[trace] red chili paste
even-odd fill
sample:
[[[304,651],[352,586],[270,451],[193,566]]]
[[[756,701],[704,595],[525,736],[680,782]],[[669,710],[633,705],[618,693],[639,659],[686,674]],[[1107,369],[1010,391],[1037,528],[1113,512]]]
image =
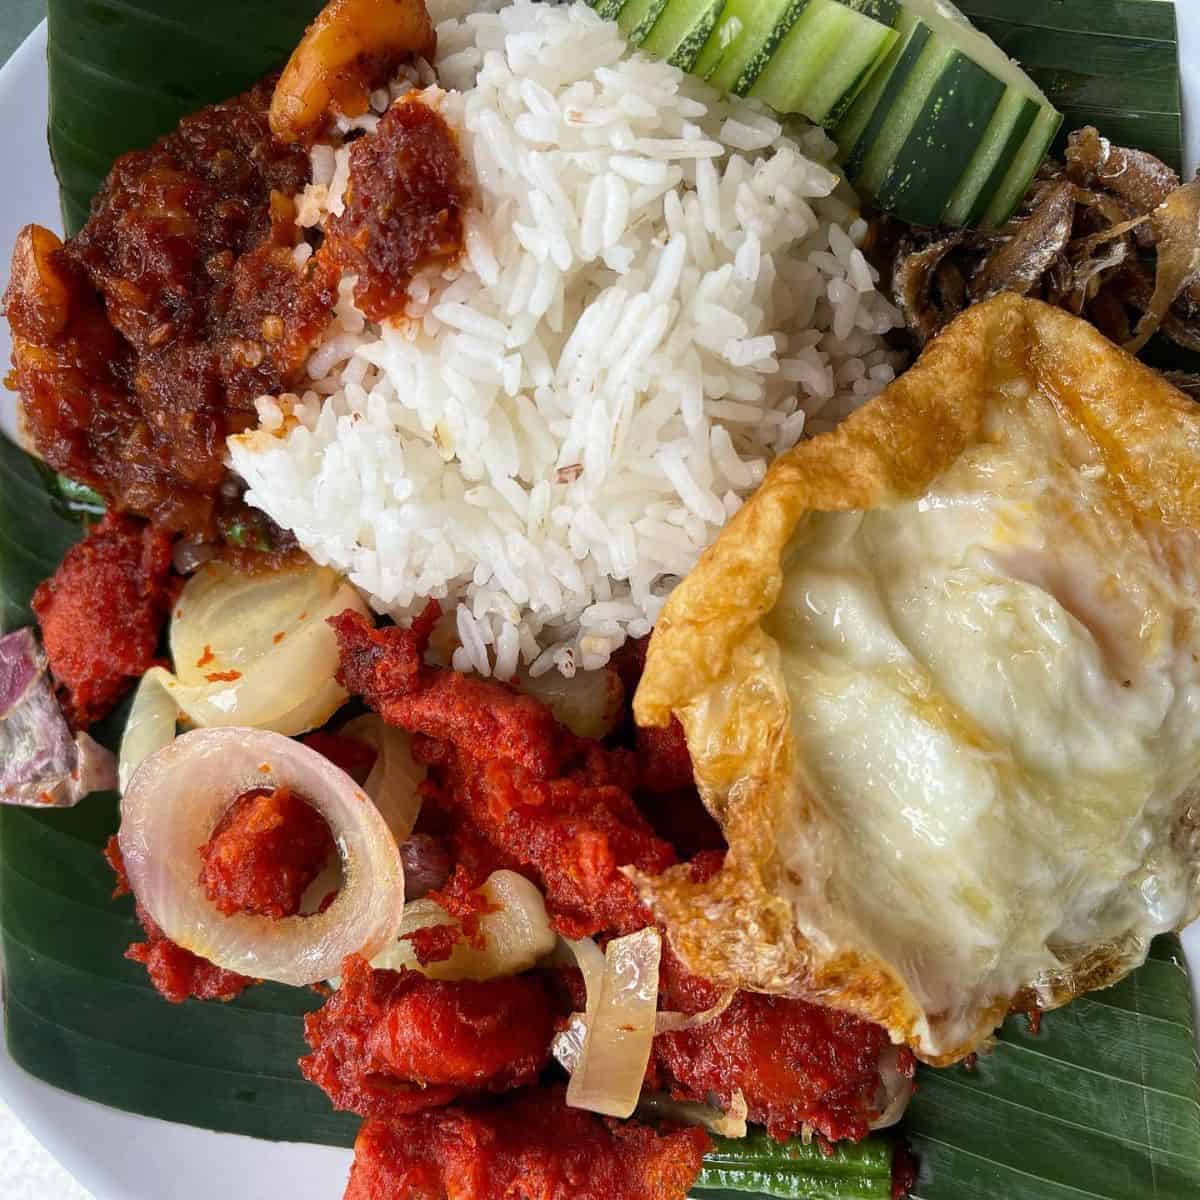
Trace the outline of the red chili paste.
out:
[[[442,116],[417,96],[395,103],[380,120],[373,136],[359,139],[349,147],[350,171],[343,214],[330,220],[325,250],[345,272],[356,274],[355,303],[370,318],[379,322],[403,311],[410,280],[420,268],[439,261],[450,262],[458,257],[463,247],[463,211],[467,202],[466,174],[456,136]]]

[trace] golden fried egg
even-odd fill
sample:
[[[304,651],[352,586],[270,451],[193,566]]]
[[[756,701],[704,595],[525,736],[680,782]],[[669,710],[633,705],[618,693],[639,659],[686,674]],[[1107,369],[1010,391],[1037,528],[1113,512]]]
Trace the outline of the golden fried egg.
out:
[[[1183,926],[1200,909],[1200,541],[1200,409],[1079,320],[1035,302],[1004,295],[959,317],[900,380],[834,432],[804,443],[776,462],[763,485],[670,600],[653,638],[635,709],[641,723],[683,722],[701,791],[731,846],[721,874],[697,884],[684,869],[638,881],[688,966],[733,985],[814,997],[880,1022],[930,1062],[950,1062],[981,1046],[1012,1005],[1056,1006],[1082,991],[1114,982],[1142,961],[1153,935]]]

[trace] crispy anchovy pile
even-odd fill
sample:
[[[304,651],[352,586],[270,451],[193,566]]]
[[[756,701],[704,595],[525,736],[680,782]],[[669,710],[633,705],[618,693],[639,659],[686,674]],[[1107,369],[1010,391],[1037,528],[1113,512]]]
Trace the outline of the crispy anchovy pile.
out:
[[[1147,152],[1116,147],[1089,126],[1070,135],[1064,163],[1049,161],[1032,184],[1016,216],[998,231],[907,230],[882,216],[873,223],[870,247],[878,265],[891,274],[893,295],[918,346],[923,346],[964,308],[1004,290],[1051,302],[1089,320],[1114,342],[1137,354],[1157,331],[1188,350],[1200,350],[1200,180],[1183,184],[1175,171]]]

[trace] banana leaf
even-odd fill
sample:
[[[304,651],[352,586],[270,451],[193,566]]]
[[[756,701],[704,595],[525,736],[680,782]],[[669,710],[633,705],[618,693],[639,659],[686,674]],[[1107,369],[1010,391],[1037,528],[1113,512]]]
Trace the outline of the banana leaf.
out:
[[[47,6],[50,91],[49,144],[60,186],[65,229],[73,235],[87,219],[90,203],[114,160],[123,152],[144,147],[173,128],[184,114],[242,92],[268,72],[282,66],[306,25],[322,7],[322,0],[50,0]]]
[[[357,1121],[332,1112],[324,1096],[301,1079],[294,1061],[304,1050],[299,1016],[319,1002],[313,994],[267,985],[230,1004],[166,1005],[149,987],[142,969],[121,956],[138,931],[128,899],[114,902],[100,847],[116,825],[116,798],[106,794],[65,812],[0,809],[0,932],[6,971],[5,1032],[12,1057],[32,1074],[75,1093],[129,1111],[266,1138],[349,1146]],[[920,1072],[919,1089],[902,1131],[919,1158],[918,1200],[1193,1200],[1200,1195],[1200,1078],[1187,974],[1177,939],[1163,938],[1144,967],[1122,984],[1046,1017],[1036,1037],[1019,1018],[1006,1023],[995,1050],[974,1067]],[[186,111],[234,93],[280,63],[320,0],[50,0],[51,142],[69,231],[84,221],[90,199],[114,157],[168,130]],[[1023,58],[1068,114],[1068,126],[1090,119],[1116,140],[1143,146],[1178,164],[1179,130],[1173,12],[1164,0],[968,0],[963,6],[1011,52]],[[5,629],[26,622],[31,591],[78,534],[89,509],[5,440],[0,443],[0,621]],[[770,1148],[740,1173],[738,1148],[723,1147],[708,1161],[702,1183],[727,1196],[763,1191],[815,1200],[885,1194],[875,1140],[846,1175],[771,1166]],[[120,713],[106,731],[119,738]]]

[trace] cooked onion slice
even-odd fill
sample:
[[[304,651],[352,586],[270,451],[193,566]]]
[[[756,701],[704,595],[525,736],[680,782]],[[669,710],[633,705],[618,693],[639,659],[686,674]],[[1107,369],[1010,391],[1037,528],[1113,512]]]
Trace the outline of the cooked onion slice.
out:
[[[658,1013],[656,1017],[656,1034],[675,1033],[691,1030],[707,1024],[719,1017],[728,1008],[737,992],[728,989],[715,1004],[708,1009],[690,1015],[675,1011],[665,1010]]]
[[[372,966],[383,968],[417,970],[432,978],[444,980],[483,980],[519,974],[533,967],[553,950],[557,939],[551,928],[542,895],[534,884],[515,872],[502,870],[493,873],[480,889],[495,911],[483,914],[479,923],[483,942],[482,949],[462,940],[456,943],[449,958],[422,966],[418,961],[411,941],[399,939],[372,960]],[[417,900],[407,905],[399,937],[422,928],[457,924],[456,919],[433,900]]]
[[[316,751],[276,733],[236,727],[189,732],[145,760],[132,777],[122,799],[119,842],[134,894],[170,939],[216,965],[244,975],[300,986],[333,977],[347,954],[375,955],[396,938],[403,916],[404,875],[398,848],[380,813],[350,777]],[[210,904],[200,884],[200,851],[229,805],[248,789],[287,785],[306,797],[329,824],[342,858],[344,885],[328,909],[321,913],[278,920],[243,914],[223,916]]]
[[[631,1117],[638,1104],[655,1032],[661,945],[661,936],[655,928],[648,928],[607,943],[604,970],[597,988],[584,972],[588,990],[588,1010],[583,1019],[586,1028],[576,1068],[568,1085],[567,1102],[570,1106],[620,1118]]]
[[[900,1047],[887,1046],[880,1056],[879,1069],[881,1080],[877,1101],[878,1113],[870,1123],[870,1129],[877,1130],[888,1128],[898,1123],[903,1116],[914,1092],[915,1082],[912,1072],[905,1073],[900,1070]]]
[[[667,1093],[647,1093],[643,1095],[636,1110],[639,1117],[651,1120],[663,1120],[686,1125],[700,1125],[715,1135],[735,1139],[746,1138],[748,1131],[747,1123],[748,1106],[741,1091],[737,1089],[732,1095],[730,1109],[726,1113],[711,1105],[695,1102],[675,1100]]]
[[[292,735],[323,725],[348,696],[334,678],[338,665],[337,641],[325,619],[349,608],[365,614],[367,609],[355,589],[331,570],[310,565],[245,575],[222,563],[208,563],[188,580],[176,605],[169,635],[175,675],[164,673],[163,683],[190,724],[205,727],[229,725],[251,726]]]
[[[143,676],[135,693],[120,745],[118,764],[119,789],[124,792],[136,770],[146,758],[168,745],[176,737],[179,709],[165,685],[170,673],[160,668],[153,668]]]
[[[403,843],[410,835],[420,810],[420,786],[427,772],[412,756],[410,735],[405,731],[387,724],[375,714],[368,714],[348,722],[338,732],[342,735],[363,743],[376,751],[376,759],[364,784],[364,788],[384,817],[398,844]]]
[[[621,718],[624,698],[624,689],[616,670],[607,667],[594,670],[578,670],[570,678],[553,669],[534,677],[523,668],[515,680],[521,690],[546,704],[559,722],[579,737],[601,739],[613,731]]]

